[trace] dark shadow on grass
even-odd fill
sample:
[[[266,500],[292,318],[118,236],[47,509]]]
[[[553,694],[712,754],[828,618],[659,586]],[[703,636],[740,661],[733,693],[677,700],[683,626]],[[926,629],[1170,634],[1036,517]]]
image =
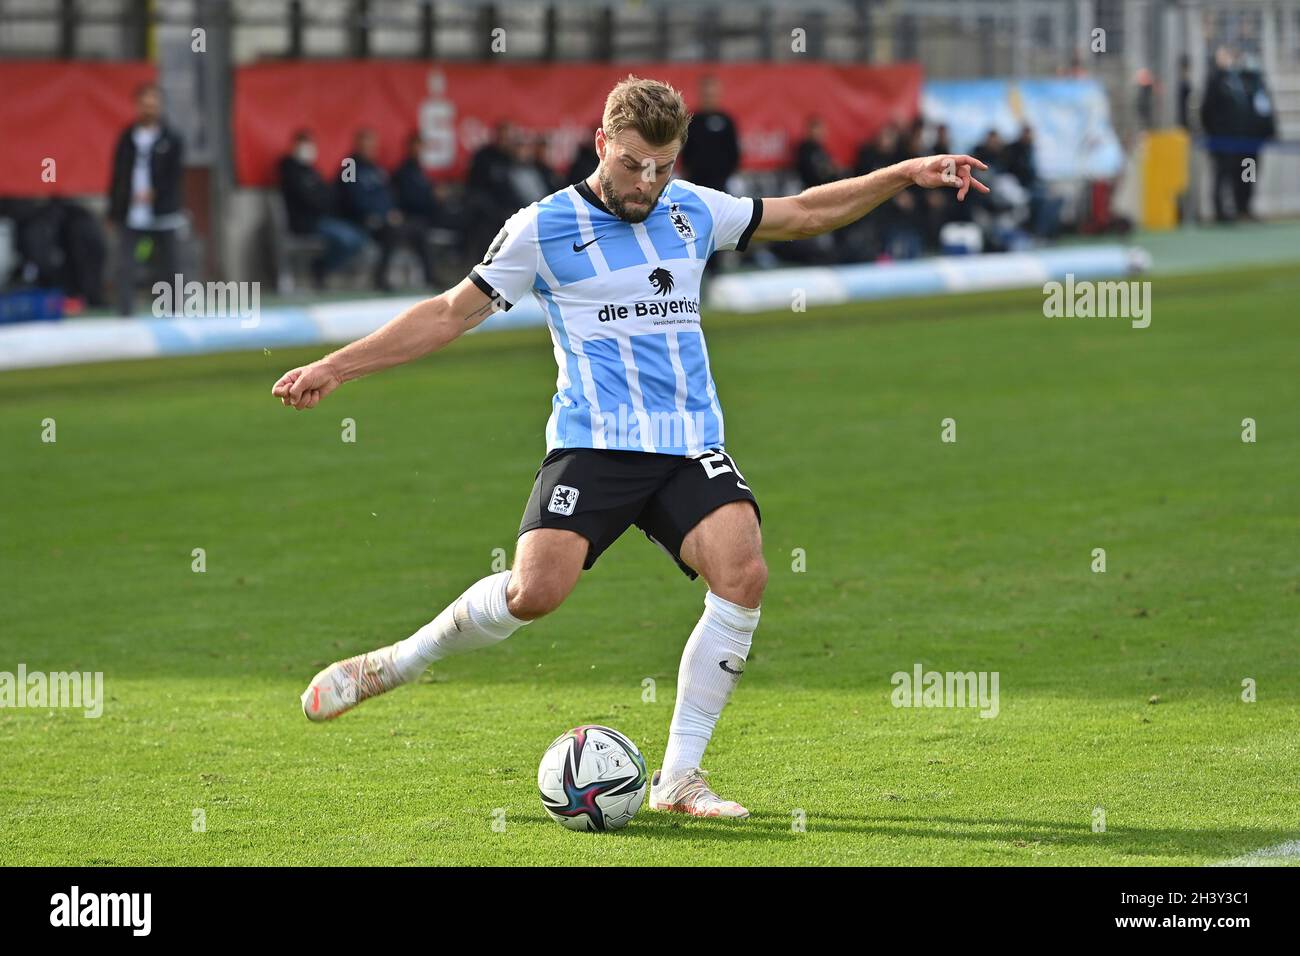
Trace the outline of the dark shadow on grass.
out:
[[[1295,829],[1232,827],[1227,828],[1175,827],[1150,828],[1111,824],[1104,833],[1093,833],[1090,820],[1065,822],[998,817],[964,817],[941,815],[909,816],[808,811],[807,832],[831,832],[915,837],[1006,845],[1017,848],[1038,845],[1069,848],[1105,849],[1124,856],[1178,857],[1199,854],[1215,858],[1234,857],[1295,838]]]
[[[625,839],[743,842],[797,841],[811,835],[831,833],[846,836],[942,840],[950,843],[1029,851],[1036,847],[1099,850],[1147,864],[1151,858],[1167,857],[1176,866],[1187,856],[1203,856],[1216,860],[1237,857],[1296,837],[1294,830],[1246,828],[1157,827],[1112,826],[1104,833],[1092,833],[1090,822],[1061,822],[998,817],[902,816],[839,812],[830,813],[808,812],[805,834],[793,831],[789,814],[755,811],[748,820],[697,819],[675,814],[642,812],[618,838]],[[925,865],[928,861],[919,855],[914,864]],[[1037,862],[1026,853],[1025,865]]]

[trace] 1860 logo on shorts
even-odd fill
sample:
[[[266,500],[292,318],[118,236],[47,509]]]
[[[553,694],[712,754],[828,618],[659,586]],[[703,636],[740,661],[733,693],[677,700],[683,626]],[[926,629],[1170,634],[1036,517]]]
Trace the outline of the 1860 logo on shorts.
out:
[[[548,505],[548,510],[559,515],[567,516],[573,513],[579,493],[578,489],[569,486],[556,484]]]

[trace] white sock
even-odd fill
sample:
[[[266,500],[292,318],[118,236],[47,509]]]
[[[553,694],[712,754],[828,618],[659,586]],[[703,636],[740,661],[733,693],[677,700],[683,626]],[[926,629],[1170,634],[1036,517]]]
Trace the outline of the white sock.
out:
[[[743,671],[760,615],[760,608],[745,608],[706,591],[705,610],[686,644],[679,669],[677,695],[663,767],[665,778],[677,771],[698,767],[718,719],[739,678],[735,671]]]
[[[403,681],[411,681],[418,677],[429,664],[447,656],[485,647],[503,641],[521,627],[531,622],[518,619],[508,611],[506,594],[511,572],[503,571],[481,579],[473,584],[434,619],[408,638],[395,645],[395,663]]]

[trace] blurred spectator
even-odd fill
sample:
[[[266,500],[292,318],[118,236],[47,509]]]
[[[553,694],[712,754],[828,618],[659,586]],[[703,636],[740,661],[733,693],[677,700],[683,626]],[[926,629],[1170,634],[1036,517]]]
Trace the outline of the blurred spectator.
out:
[[[1007,145],[997,130],[991,128],[972,154],[988,165],[986,183],[992,188],[989,194],[970,192],[967,197],[972,220],[979,225],[985,238],[985,247],[991,251],[1004,251],[1022,248],[1029,244],[1029,238],[1023,227],[1029,221],[1031,212],[1031,194],[1018,177],[1009,170],[1018,163],[1022,175],[1027,175],[1032,168],[1032,130],[1026,140],[1023,135],[1017,144]]]
[[[352,158],[355,164],[354,178],[344,177],[339,184],[340,208],[346,217],[364,229],[379,244],[380,252],[373,280],[374,288],[384,292],[392,290],[387,273],[393,252],[402,245],[409,247],[419,259],[427,284],[432,285],[434,281],[432,255],[421,227],[407,221],[396,205],[387,172],[377,164],[378,136],[371,128],[361,128],[356,133]]]
[[[136,93],[137,120],[121,133],[112,158],[108,218],[118,229],[115,276],[118,311],[124,315],[132,315],[137,262],[153,258],[157,273],[171,279],[177,269],[177,232],[186,225],[182,204],[183,144],[178,134],[164,122],[162,96],[158,87],[151,83],[141,86]]]
[[[513,151],[516,134],[511,124],[503,121],[494,128],[493,138],[476,152],[472,158],[466,181],[466,199],[469,228],[467,243],[471,248],[485,250],[505,220],[525,204],[516,193],[512,178],[514,163]]]
[[[530,160],[541,175],[545,180],[547,187],[547,195],[569,185],[550,163],[548,157],[553,152],[552,145],[553,140],[548,134],[539,133],[532,139]]]
[[[949,127],[945,124],[941,123],[935,127],[935,134],[933,143],[930,150],[931,154],[948,154],[952,152]]]
[[[1191,129],[1191,102],[1193,94],[1193,85],[1191,79],[1191,72],[1190,57],[1184,54],[1179,57],[1178,68],[1179,76],[1176,97],[1177,125],[1184,129]]]
[[[43,200],[21,199],[0,199],[0,217],[13,220],[15,228],[15,246],[14,281],[18,284],[39,288],[57,288],[70,298],[80,299],[90,306],[103,306],[107,304],[104,293],[103,272],[106,256],[105,236],[98,218],[78,203],[57,197]],[[0,287],[10,278],[0,273]]]
[[[804,139],[797,144],[795,154],[795,168],[804,188],[820,185],[842,178],[842,172],[835,164],[825,146],[826,127],[824,122],[818,115],[808,117]]]
[[[975,148],[974,156],[991,167],[1003,168],[1005,163],[1005,145],[1003,139],[996,129],[990,128],[983,139]]]
[[[1259,156],[1263,143],[1276,137],[1276,118],[1272,98],[1269,92],[1261,69],[1244,65],[1241,72],[1249,106],[1246,126],[1248,140],[1242,159],[1251,159],[1255,167],[1249,179],[1243,175],[1239,176],[1238,187],[1240,191],[1237,205],[1238,215],[1248,219],[1256,218],[1250,206],[1259,173],[1258,166]]]
[[[514,206],[510,210],[511,214],[518,206],[509,195],[511,188],[509,179],[514,160],[512,152],[517,135],[512,125],[503,121],[494,128],[493,138],[476,152],[472,158],[466,182],[467,189],[501,202],[503,206]]]
[[[1033,128],[1026,124],[1022,126],[1019,138],[1006,146],[1003,151],[1003,160],[1006,172],[1016,177],[1022,186],[1028,189],[1034,186],[1038,181],[1034,155],[1033,138]]]
[[[412,228],[419,231],[427,244],[432,242],[431,229],[445,230],[451,236],[449,249],[445,240],[443,251],[452,252],[451,258],[455,258],[455,250],[463,250],[464,215],[456,196],[447,197],[445,187],[436,189],[426,173],[423,163],[425,143],[418,131],[409,137],[407,158],[394,170],[392,181],[398,208]]]
[[[720,106],[721,84],[715,76],[707,75],[701,79],[699,89],[699,103],[689,126],[687,138],[681,154],[689,180],[697,184],[726,192],[728,181],[739,167],[740,153],[737,130],[734,121]]]
[[[594,130],[600,126],[599,118],[591,128],[593,136],[580,141],[575,151],[573,158],[565,176],[566,184],[575,184],[587,179],[597,168],[600,163],[593,144]]]
[[[512,192],[518,201],[518,206],[525,206],[540,200],[558,188],[554,174],[544,161],[544,140],[541,136],[528,133],[519,133],[514,138],[511,151],[511,162],[508,168],[508,177]]]
[[[916,187],[909,187],[893,197],[889,204],[888,226],[885,233],[885,254],[892,259],[911,259],[919,256],[928,240],[931,231],[930,214],[933,209],[924,197],[924,191]],[[899,162],[925,155],[923,125],[919,117],[907,130],[905,139],[900,137],[892,162]],[[933,228],[937,245],[937,222]]]
[[[279,166],[279,182],[287,213],[290,232],[301,235],[319,235],[325,244],[324,254],[312,263],[312,275],[315,286],[321,289],[328,274],[342,267],[354,257],[366,243],[366,235],[363,230],[337,215],[335,193],[316,170],[317,149],[311,131],[303,129],[295,134],[292,151],[281,159]]]
[[[419,133],[412,133],[407,142],[408,151],[405,160],[395,168],[392,178],[397,207],[406,219],[424,228],[432,226],[439,217],[439,207],[432,184],[425,172],[421,162],[421,155],[423,151],[423,141]]]
[[[1236,55],[1225,46],[1215,52],[1214,68],[1208,80],[1201,107],[1202,126],[1210,138],[1208,145],[1214,164],[1213,195],[1216,221],[1231,221],[1237,218],[1253,218],[1250,207],[1254,184],[1258,174],[1258,154],[1261,143],[1275,135],[1275,122],[1271,100],[1260,72],[1240,70]],[[1254,167],[1252,175],[1246,176],[1247,159]]]
[[[897,162],[899,155],[899,138],[897,128],[892,124],[887,123],[878,133],[874,139],[865,141],[859,148],[855,164],[855,175],[862,175]]]
[[[1030,196],[1030,220],[1033,233],[1041,238],[1054,238],[1058,233],[1062,200],[1051,195],[1046,185],[1038,174],[1034,150],[1034,131],[1031,125],[1024,124],[1018,139],[1007,146],[1004,155],[1007,173],[1014,177]]]
[[[1136,95],[1135,111],[1140,129],[1152,129],[1155,125],[1155,99],[1158,92],[1152,72],[1149,68],[1143,67],[1138,69],[1135,75]]]

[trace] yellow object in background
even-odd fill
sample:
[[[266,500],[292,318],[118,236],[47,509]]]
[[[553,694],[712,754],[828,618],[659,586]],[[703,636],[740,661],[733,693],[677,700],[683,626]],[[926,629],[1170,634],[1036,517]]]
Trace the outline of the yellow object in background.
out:
[[[1180,196],[1187,190],[1189,181],[1190,137],[1184,128],[1147,131],[1141,154],[1141,175],[1142,191],[1141,220],[1143,228],[1154,230],[1169,230],[1177,227]]]

